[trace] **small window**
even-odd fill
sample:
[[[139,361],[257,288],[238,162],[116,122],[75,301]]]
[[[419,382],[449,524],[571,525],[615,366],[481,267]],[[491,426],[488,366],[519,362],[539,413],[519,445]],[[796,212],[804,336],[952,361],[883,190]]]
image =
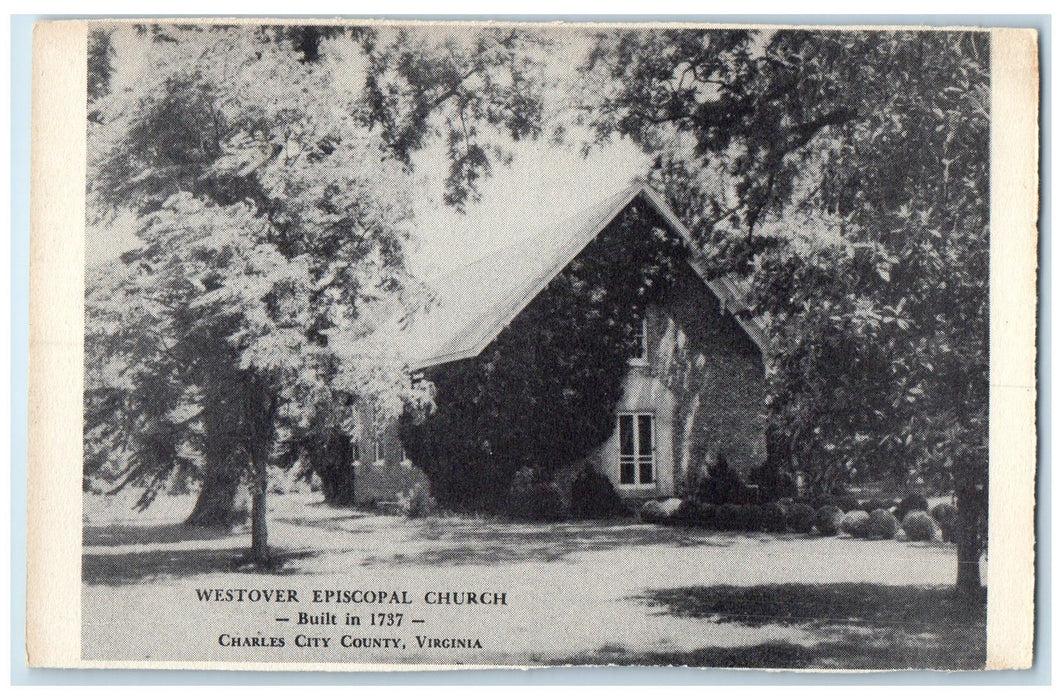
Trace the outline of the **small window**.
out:
[[[360,443],[356,440],[352,442],[353,451],[352,449],[353,457],[353,463],[356,465],[360,465]]]
[[[647,319],[643,317],[639,323],[635,324],[634,339],[634,354],[631,359],[636,362],[648,362],[648,328]]]
[[[373,443],[374,460],[374,464],[379,465],[384,462],[382,443],[378,435],[377,435]]]
[[[647,413],[642,414],[622,414],[618,416],[620,486],[642,486],[655,484],[655,432],[654,415]]]

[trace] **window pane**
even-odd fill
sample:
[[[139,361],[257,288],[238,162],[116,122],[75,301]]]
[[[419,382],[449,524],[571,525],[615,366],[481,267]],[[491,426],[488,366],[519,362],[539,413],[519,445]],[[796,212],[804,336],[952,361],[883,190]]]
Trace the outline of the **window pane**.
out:
[[[629,415],[620,415],[619,420],[620,446],[620,452],[621,456],[634,456],[634,439],[633,416]]]
[[[620,484],[633,484],[635,481],[634,477],[635,475],[634,463],[630,461],[621,460],[620,465]]]
[[[634,359],[647,359],[648,355],[647,322],[644,318],[634,324]]]
[[[640,483],[653,483],[654,480],[653,475],[653,464],[651,459],[649,460],[640,460],[639,465],[639,479]]]
[[[652,436],[652,425],[653,417],[650,415],[640,415],[638,418],[638,426],[639,434],[638,439],[639,455],[651,455],[653,451]]]

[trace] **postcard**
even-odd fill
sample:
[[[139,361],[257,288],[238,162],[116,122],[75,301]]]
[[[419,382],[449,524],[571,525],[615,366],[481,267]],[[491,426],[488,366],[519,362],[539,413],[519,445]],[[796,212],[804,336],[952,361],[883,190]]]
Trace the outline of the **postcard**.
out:
[[[34,33],[27,652],[31,667],[400,670],[602,665],[827,670],[1029,668],[1033,656],[1039,59],[1034,29],[661,24],[184,19],[40,22]]]

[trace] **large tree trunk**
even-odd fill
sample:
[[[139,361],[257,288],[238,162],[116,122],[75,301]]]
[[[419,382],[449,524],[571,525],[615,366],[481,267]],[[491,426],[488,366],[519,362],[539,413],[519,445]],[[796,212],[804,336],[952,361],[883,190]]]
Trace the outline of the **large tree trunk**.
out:
[[[233,527],[244,518],[245,512],[236,512],[235,503],[240,483],[240,472],[230,460],[220,456],[208,460],[206,472],[198,498],[192,512],[185,520],[185,525],[191,527],[204,527],[226,529]]]
[[[353,462],[354,458],[353,447],[349,437],[340,431],[332,431],[322,445],[313,450],[311,457],[314,473],[320,478],[326,503],[333,506],[350,507],[357,505],[356,472]]]
[[[269,568],[271,562],[269,553],[267,519],[267,502],[268,480],[266,465],[264,460],[255,459],[252,465],[254,472],[254,482],[252,486],[252,538],[251,555],[255,567],[262,569]]]
[[[957,555],[958,560],[956,585],[959,590],[966,592],[973,592],[979,590],[981,585],[979,561],[980,557],[980,552],[976,542],[976,536],[971,544],[971,534],[963,528],[958,532]]]
[[[987,484],[976,478],[974,474],[956,475],[956,488],[958,519],[956,530],[957,558],[957,570],[956,587],[962,592],[975,592],[981,589],[980,560],[984,546],[984,538],[987,532]]]
[[[234,437],[234,429],[243,422],[240,409],[243,404],[238,392],[239,384],[232,376],[216,371],[207,383],[203,405],[204,443],[204,472],[199,496],[191,514],[185,520],[185,526],[229,529],[244,520],[246,512],[237,512],[235,505],[246,455]]]

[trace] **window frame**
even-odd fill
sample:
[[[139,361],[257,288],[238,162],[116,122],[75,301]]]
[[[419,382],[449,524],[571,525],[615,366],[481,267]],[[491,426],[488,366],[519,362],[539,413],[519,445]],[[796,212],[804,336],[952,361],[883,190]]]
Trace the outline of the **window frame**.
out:
[[[658,484],[657,459],[657,442],[658,438],[654,411],[624,411],[616,413],[617,458],[618,476],[615,486],[620,489],[636,489],[655,488]],[[631,417],[631,439],[632,453],[625,455],[623,451],[623,417]],[[649,418],[649,434],[650,450],[646,455],[642,453],[641,435],[640,428],[641,418]],[[623,471],[625,459],[633,469],[633,482],[623,482]],[[646,481],[642,480],[642,467],[647,465],[650,470],[650,480]]]
[[[643,315],[640,321],[641,328],[640,333],[636,333],[635,338],[637,341],[637,350],[638,354],[629,358],[629,364],[636,366],[647,366],[649,363],[649,357],[648,320],[647,316]]]

